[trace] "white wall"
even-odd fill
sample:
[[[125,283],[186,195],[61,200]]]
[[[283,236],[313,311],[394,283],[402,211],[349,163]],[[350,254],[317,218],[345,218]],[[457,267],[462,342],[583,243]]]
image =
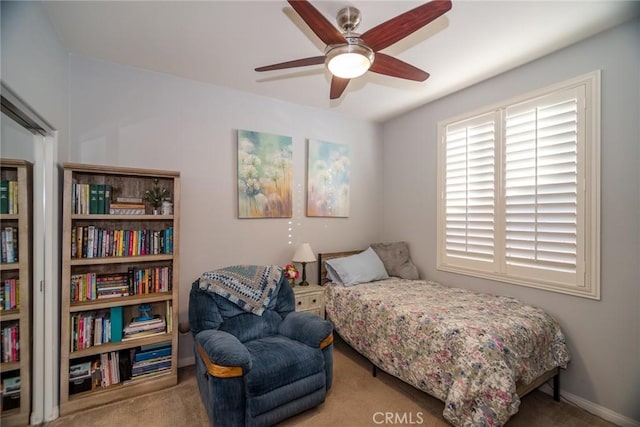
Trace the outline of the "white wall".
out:
[[[610,410],[622,415],[618,421],[640,420],[640,127],[640,20],[636,20],[430,104],[386,123],[383,130],[383,170],[384,178],[383,239],[388,240],[405,240],[409,242],[413,259],[419,267],[422,276],[452,285],[516,297],[547,310],[559,320],[567,336],[572,356],[570,366],[561,374],[562,390],[595,404],[594,409],[604,413]],[[436,160],[436,126],[438,121],[595,70],[602,69],[602,300],[598,301],[473,278],[436,270]]]
[[[232,264],[289,263],[297,244],[308,241],[316,252],[341,250],[365,246],[379,237],[381,169],[381,130],[379,125],[344,117],[334,113],[304,107],[178,78],[75,56],[70,56],[70,111],[71,133],[69,160],[74,162],[175,170],[180,171],[182,180],[181,230],[180,321],[187,322],[188,298],[191,284],[202,272]],[[293,137],[294,189],[294,216],[290,219],[237,219],[236,170],[237,155],[236,134],[237,129],[253,130]],[[349,145],[352,164],[351,187],[351,212],[349,218],[309,218],[305,217],[306,153],[307,138]],[[181,335],[179,356],[183,365],[192,357],[192,343],[190,335]],[[316,265],[311,263],[306,274],[315,280]]]
[[[58,131],[61,142],[67,140],[68,96],[67,53],[60,43],[41,5],[36,2],[2,1],[1,16],[1,77],[4,83],[34,110]]]

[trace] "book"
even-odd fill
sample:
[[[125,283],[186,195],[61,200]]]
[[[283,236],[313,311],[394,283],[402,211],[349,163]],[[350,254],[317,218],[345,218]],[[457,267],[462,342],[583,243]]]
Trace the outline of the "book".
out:
[[[133,215],[145,214],[145,205],[142,203],[131,203],[117,202],[112,204],[111,202],[109,212],[111,214],[120,214],[124,215],[128,214]]]
[[[129,336],[140,333],[152,331],[166,331],[166,325],[164,320],[156,322],[151,324],[139,325],[131,325],[127,327],[123,330],[123,336]]]
[[[15,377],[7,378],[3,379],[3,395],[6,396],[12,395],[20,392],[21,380],[19,376]]]
[[[104,212],[102,213],[108,214],[110,213],[111,197],[111,186],[109,185],[105,185],[104,192]]]
[[[103,184],[98,184],[96,185],[97,189],[97,208],[95,213],[100,214],[104,214],[106,213],[105,208],[105,185]]]
[[[127,341],[137,339],[144,338],[152,336],[161,335],[166,333],[164,329],[163,330],[155,331],[154,330],[143,332],[127,335],[122,338],[122,341]]]
[[[5,227],[5,235],[6,257],[6,262],[9,263],[17,262],[17,255],[14,238],[14,229],[17,235],[17,230],[13,227],[7,226],[9,227]]]
[[[143,198],[139,197],[134,197],[118,196],[116,199],[116,203],[126,203],[143,204]]]
[[[9,213],[9,180],[0,180],[0,213],[5,214]]]
[[[111,331],[111,342],[118,342],[122,341],[123,327],[123,308],[121,305],[116,307],[111,307],[110,311]]]
[[[18,214],[18,209],[17,205],[18,203],[18,181],[9,181],[8,201],[9,203],[8,214]]]
[[[90,189],[89,210],[89,214],[97,214],[98,212],[98,186],[95,184],[90,184],[89,189]]]
[[[162,357],[170,356],[172,352],[171,344],[164,347],[153,350],[143,351],[136,351],[134,358],[134,362],[139,362]]]

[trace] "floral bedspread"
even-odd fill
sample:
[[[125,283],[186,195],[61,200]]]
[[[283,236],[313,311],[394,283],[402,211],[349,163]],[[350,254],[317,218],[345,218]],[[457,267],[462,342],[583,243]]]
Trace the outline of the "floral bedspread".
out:
[[[557,322],[541,309],[525,304],[514,298],[483,294],[457,288],[450,288],[430,281],[392,279],[346,287],[329,284],[326,303],[327,316],[334,324],[335,330],[355,349],[383,370],[445,402],[444,417],[456,426],[501,426],[518,410],[520,401],[516,391],[516,382],[527,384],[545,372],[558,366],[565,367],[570,359],[564,336]]]

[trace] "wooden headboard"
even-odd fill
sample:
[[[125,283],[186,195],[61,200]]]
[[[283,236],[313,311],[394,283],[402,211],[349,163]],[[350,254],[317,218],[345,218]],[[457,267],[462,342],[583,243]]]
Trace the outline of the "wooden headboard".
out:
[[[349,251],[339,252],[321,253],[318,253],[319,268],[318,269],[318,278],[317,283],[322,286],[331,280],[327,276],[327,272],[325,264],[325,260],[326,261],[333,258],[339,258],[357,254],[364,250],[353,250]]]

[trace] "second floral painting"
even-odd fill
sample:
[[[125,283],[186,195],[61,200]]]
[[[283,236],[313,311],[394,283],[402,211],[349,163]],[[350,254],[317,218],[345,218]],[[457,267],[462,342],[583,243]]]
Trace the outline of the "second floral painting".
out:
[[[315,140],[309,140],[308,146],[307,217],[349,217],[350,186],[350,169],[349,146]]]
[[[243,130],[238,130],[238,218],[287,218],[292,216],[292,138],[290,137]]]

